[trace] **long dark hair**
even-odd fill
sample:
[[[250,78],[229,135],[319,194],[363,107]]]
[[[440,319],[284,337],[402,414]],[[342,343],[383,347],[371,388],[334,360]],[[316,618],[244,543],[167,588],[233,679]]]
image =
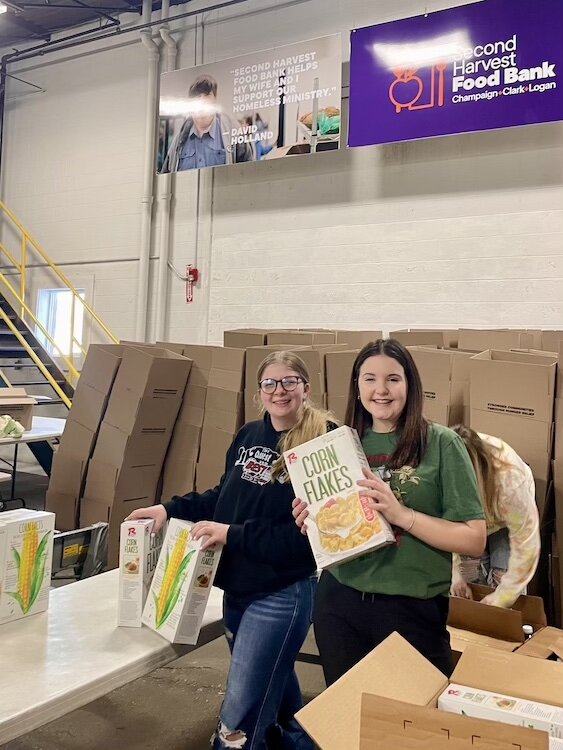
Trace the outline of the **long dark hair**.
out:
[[[417,467],[424,456],[427,445],[428,423],[422,414],[423,402],[423,393],[421,380],[415,363],[409,351],[396,339],[379,339],[368,344],[360,351],[355,360],[351,375],[345,423],[356,429],[361,438],[372,428],[373,421],[371,415],[363,406],[359,397],[359,388],[358,383],[360,368],[367,359],[374,356],[385,355],[397,361],[403,368],[407,384],[407,395],[406,404],[397,424],[399,439],[394,452],[389,461],[389,468],[396,469],[406,466]]]

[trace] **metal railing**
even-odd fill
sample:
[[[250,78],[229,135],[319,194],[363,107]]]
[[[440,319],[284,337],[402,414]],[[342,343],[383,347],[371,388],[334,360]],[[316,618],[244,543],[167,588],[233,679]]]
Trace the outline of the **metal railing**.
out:
[[[49,344],[56,357],[62,360],[66,366],[65,377],[72,386],[76,385],[79,375],[73,359],[74,352],[79,351],[84,357],[86,352],[82,344],[75,336],[76,304],[82,305],[84,316],[93,328],[97,327],[98,331],[112,343],[120,343],[99,317],[64,273],[57,266],[7,206],[0,200],[0,218],[9,220],[8,226],[19,235],[20,260],[0,241],[0,258],[6,256],[11,266],[10,275],[19,275],[19,283],[14,284],[10,282],[7,275],[0,272],[0,281],[9,294],[13,299],[13,304],[23,322],[30,326],[31,322]],[[41,265],[49,269],[57,278],[63,287],[72,293],[67,355],[38,318],[26,300],[28,290],[29,256],[33,253],[41,259]],[[70,407],[70,402],[52,375],[46,368],[28,342],[6,314],[0,310],[0,316],[62,400]],[[8,384],[7,378],[0,372],[1,379]]]

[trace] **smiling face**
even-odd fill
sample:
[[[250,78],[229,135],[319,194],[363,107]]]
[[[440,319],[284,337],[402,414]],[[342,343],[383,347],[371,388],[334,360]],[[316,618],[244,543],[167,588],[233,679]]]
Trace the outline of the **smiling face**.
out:
[[[287,365],[282,363],[272,363],[265,368],[260,377],[261,382],[271,379],[279,382],[284,378],[298,378],[298,383],[294,389],[288,390],[283,387],[282,383],[278,382],[273,393],[266,393],[260,388],[260,397],[265,410],[269,413],[274,427],[277,431],[290,429],[297,423],[299,410],[307,398],[309,391],[309,386],[298,372]]]
[[[371,416],[374,432],[391,432],[395,429],[407,402],[407,383],[404,369],[398,361],[383,354],[367,358],[360,367],[358,379],[358,387],[361,404]]]

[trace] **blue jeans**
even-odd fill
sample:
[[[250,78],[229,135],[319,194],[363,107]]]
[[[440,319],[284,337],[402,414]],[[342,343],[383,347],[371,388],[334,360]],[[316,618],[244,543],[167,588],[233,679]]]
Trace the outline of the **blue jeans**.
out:
[[[224,595],[224,619],[226,636],[231,652],[231,662],[223,704],[220,711],[218,728],[212,739],[212,749],[243,748],[247,750],[269,750],[276,747],[285,750],[313,750],[314,744],[294,719],[294,715],[302,706],[302,699],[294,664],[311,624],[316,578],[308,578],[260,598]]]
[[[488,536],[486,548],[480,558],[473,558],[461,555],[461,571],[463,579],[468,583],[475,583],[489,586],[496,589],[508,567],[510,555],[510,544],[507,528],[503,528]]]

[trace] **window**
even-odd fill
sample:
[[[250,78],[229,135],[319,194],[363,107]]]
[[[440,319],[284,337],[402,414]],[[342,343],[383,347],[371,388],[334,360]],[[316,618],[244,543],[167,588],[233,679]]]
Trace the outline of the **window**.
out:
[[[36,331],[37,340],[54,356],[60,356],[61,352],[68,357],[71,353],[70,330],[73,293],[65,288],[39,289],[37,317],[45,329],[61,350],[56,349],[46,338],[39,328]],[[79,355],[83,337],[84,306],[75,299],[74,308],[74,340],[72,348],[72,355]],[[76,289],[81,299],[85,299],[85,289]]]

